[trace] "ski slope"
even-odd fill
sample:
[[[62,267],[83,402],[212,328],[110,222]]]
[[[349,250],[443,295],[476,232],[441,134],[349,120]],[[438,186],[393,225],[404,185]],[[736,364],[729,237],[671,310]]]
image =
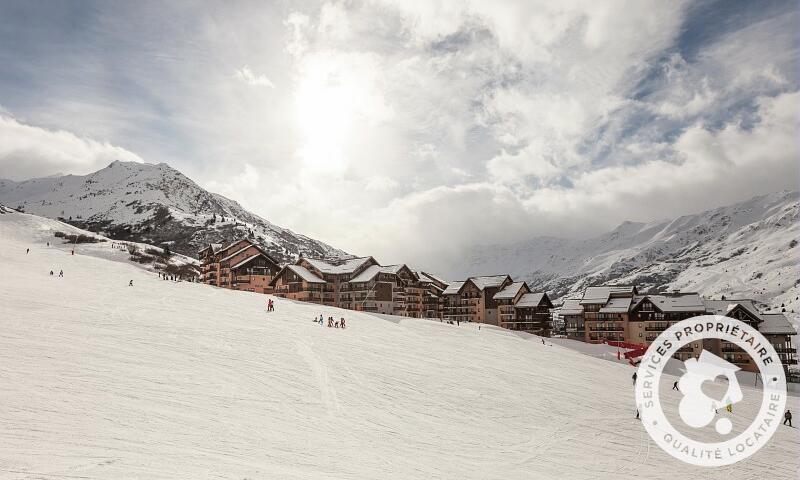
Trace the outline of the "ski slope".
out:
[[[365,314],[276,299],[276,312],[265,313],[267,296],[159,280],[155,274],[112,256],[108,244],[79,245],[74,257],[64,245],[53,244],[52,229],[68,230],[57,221],[11,212],[0,218],[0,478],[159,479],[188,478],[275,479],[629,479],[708,478],[713,479],[798,478],[799,430],[782,426],[767,446],[742,463],[712,471],[680,463],[655,447],[635,416],[630,367],[590,357],[534,337],[524,338],[499,329],[410,319],[391,321]],[[323,328],[310,320],[320,315],[348,318],[347,330]],[[735,408],[744,417],[756,410],[759,394],[744,386],[746,400]],[[675,406],[679,397],[666,394],[665,404]],[[47,273],[64,269],[65,278],[51,277]],[[797,397],[790,397],[789,408],[798,411]]]

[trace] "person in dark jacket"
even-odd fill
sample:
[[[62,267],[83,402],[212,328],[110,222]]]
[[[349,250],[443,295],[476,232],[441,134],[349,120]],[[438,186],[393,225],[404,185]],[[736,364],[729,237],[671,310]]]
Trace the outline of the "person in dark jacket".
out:
[[[637,376],[637,372],[634,372],[632,376],[632,380],[634,385],[636,384]]]
[[[784,415],[784,420],[783,425],[786,425],[788,421],[788,426],[792,427],[792,422],[791,424],[792,416],[791,411],[787,409],[787,410]]]
[[[673,385],[672,389],[680,392],[680,391],[678,387],[678,381],[676,380],[673,384]]]

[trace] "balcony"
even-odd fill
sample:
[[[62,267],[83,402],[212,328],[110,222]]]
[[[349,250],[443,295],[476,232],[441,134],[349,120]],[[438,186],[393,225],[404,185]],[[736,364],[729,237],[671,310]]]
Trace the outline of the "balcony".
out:
[[[796,348],[784,347],[778,347],[774,346],[776,353],[781,354],[796,354],[797,352]]]
[[[621,332],[625,329],[621,326],[604,326],[606,327],[598,326],[594,327],[590,326],[588,331],[597,332]]]

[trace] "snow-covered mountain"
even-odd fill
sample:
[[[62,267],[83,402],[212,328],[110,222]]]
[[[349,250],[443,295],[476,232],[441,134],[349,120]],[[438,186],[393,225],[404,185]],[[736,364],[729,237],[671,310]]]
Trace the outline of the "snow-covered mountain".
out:
[[[462,273],[478,274],[509,273],[516,278],[527,280],[536,288],[548,290],[559,296],[582,290],[586,286],[610,282],[621,283],[634,283],[652,291],[682,290],[697,291],[710,296],[746,296],[754,298],[773,308],[800,311],[798,299],[798,276],[800,193],[795,191],[758,196],[744,202],[670,220],[647,223],[625,222],[610,232],[591,239],[575,240],[551,237],[537,237],[525,242],[507,246],[482,246],[470,252]]]
[[[79,227],[103,233],[115,239],[132,240],[159,245],[169,245],[173,251],[195,257],[200,246],[210,243],[224,243],[245,236],[255,241],[281,261],[291,262],[301,255],[330,259],[347,258],[348,254],[324,243],[275,225],[241,207],[238,203],[220,195],[208,192],[180,172],[163,163],[153,164],[115,161],[105,168],[85,176],[59,175],[17,182],[0,179],[0,202],[26,212],[64,220]]]

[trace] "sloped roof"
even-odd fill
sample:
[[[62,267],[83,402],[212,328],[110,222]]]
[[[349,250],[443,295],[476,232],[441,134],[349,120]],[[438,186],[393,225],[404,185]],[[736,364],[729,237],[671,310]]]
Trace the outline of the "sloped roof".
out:
[[[527,293],[521,296],[515,307],[538,307],[546,294],[542,292],[537,292],[535,293]]]
[[[258,250],[265,258],[269,260],[273,263],[277,265],[279,264],[273,257],[260,247],[253,243],[248,240],[244,239],[248,244],[231,254],[221,259],[220,258],[220,263],[228,260],[252,247]]]
[[[509,275],[494,275],[492,276],[485,276],[469,277],[468,280],[472,282],[479,290],[483,290],[486,288],[495,287],[499,287],[505,282]]]
[[[513,282],[495,294],[493,298],[496,300],[501,299],[513,299],[519,292],[523,287],[523,286],[527,288],[526,282]]]
[[[758,326],[758,331],[764,334],[783,335],[795,335],[798,333],[782,313],[766,313],[760,315],[764,322]]]
[[[580,303],[581,299],[575,298],[565,299],[562,305],[559,310],[559,313],[563,315],[581,315],[584,311],[583,307]]]
[[[443,285],[448,285],[448,282],[443,280],[440,278],[434,275],[424,271],[421,271],[417,274],[421,277],[426,277],[431,280],[429,281],[437,282]]]
[[[209,249],[211,249],[212,253],[216,253],[217,252],[222,248],[222,244],[218,243],[211,243],[213,244],[209,244],[205,247],[198,251],[201,253]]]
[[[457,281],[449,284],[447,288],[441,293],[444,295],[451,295],[458,294],[465,282],[466,281]]]
[[[231,269],[235,269],[240,267],[260,257],[264,257],[264,255],[260,252],[257,253],[249,257],[230,267]]]
[[[580,303],[583,304],[589,304],[606,303],[611,296],[616,294],[631,295],[635,294],[635,286],[595,286],[593,287],[587,287]]]
[[[698,293],[682,293],[673,295],[649,295],[635,296],[633,302],[633,308],[636,308],[643,300],[648,299],[662,312],[705,312],[706,308],[703,300]]]
[[[397,265],[382,266],[376,265],[372,265],[359,274],[348,282],[349,283],[367,282],[371,280],[380,273],[398,274],[407,265],[403,264],[399,264]]]
[[[226,261],[252,247],[256,247],[254,245],[248,242],[248,244],[240,249],[229,255],[228,255],[220,260],[220,262]]]
[[[607,303],[598,311],[601,313],[623,313],[628,312],[632,301],[632,297],[615,297],[609,299]]]
[[[341,274],[352,273],[365,263],[371,260],[375,260],[371,257],[357,257],[359,258],[346,259],[343,263],[335,265],[319,259],[302,258],[323,273],[332,274]]]
[[[288,265],[284,267],[290,270],[299,276],[304,280],[311,283],[326,283],[325,281],[304,267],[297,265]]]
[[[727,316],[727,314],[737,307],[741,307],[750,313],[762,322],[765,320],[762,315],[751,299],[712,300],[706,299],[702,299],[707,313],[712,314]]]

